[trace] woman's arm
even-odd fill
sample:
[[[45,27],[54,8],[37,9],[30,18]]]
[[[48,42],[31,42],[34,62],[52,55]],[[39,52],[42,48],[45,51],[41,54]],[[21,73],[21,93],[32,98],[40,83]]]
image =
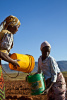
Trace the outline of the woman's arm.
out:
[[[48,86],[44,92],[44,94],[47,94],[51,88],[53,86],[54,82],[50,82],[49,86]]]
[[[38,61],[38,69],[37,73],[41,73],[41,67],[40,69],[39,58]]]
[[[56,81],[57,79],[57,68],[58,66],[54,58],[51,58],[50,66],[51,76],[52,74],[50,81],[49,78],[46,82],[47,87],[45,91],[45,93],[49,93],[48,92]],[[48,82],[48,80],[49,80],[49,81]]]
[[[47,94],[55,82],[51,82],[51,78],[49,78],[49,79],[45,81],[46,85],[46,91],[45,89],[44,94]]]
[[[6,61],[14,65],[18,65],[19,66],[19,64],[17,62],[17,60],[14,60],[10,58],[7,54],[0,51],[0,58],[2,58],[2,60]]]

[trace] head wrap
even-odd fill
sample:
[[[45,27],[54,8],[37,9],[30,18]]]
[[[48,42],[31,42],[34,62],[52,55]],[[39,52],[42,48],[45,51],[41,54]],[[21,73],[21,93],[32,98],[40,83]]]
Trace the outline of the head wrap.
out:
[[[51,45],[46,41],[44,41],[41,45],[40,49],[42,52],[42,48],[46,46],[49,46],[51,49]]]
[[[22,25],[21,24],[18,18],[14,16],[11,15],[9,16],[1,23],[0,27],[0,31],[4,29],[8,29],[7,28],[9,25],[14,26],[20,25],[18,26]]]

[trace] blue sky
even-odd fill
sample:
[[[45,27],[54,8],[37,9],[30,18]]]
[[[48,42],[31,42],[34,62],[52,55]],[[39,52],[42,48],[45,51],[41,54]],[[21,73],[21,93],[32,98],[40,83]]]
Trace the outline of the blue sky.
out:
[[[46,40],[47,41],[51,44],[51,51],[50,55],[54,57],[56,60],[57,61],[63,60],[67,60],[67,0],[9,0],[0,0],[0,24],[7,16],[11,15],[15,15],[14,16],[18,17],[21,23],[21,25],[18,31],[14,36],[14,45],[13,49],[11,49],[10,53],[28,54],[34,56],[36,62],[37,60],[38,62],[38,57],[41,55],[40,46],[42,42]]]

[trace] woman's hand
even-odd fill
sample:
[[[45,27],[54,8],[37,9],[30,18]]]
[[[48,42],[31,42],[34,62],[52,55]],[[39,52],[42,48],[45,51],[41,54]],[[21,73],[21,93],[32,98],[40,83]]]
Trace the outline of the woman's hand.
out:
[[[42,93],[44,94],[48,94],[49,90],[49,88],[47,89]]]
[[[20,66],[17,62],[17,60],[13,60],[12,65],[15,65],[13,66],[16,70],[18,65],[19,68]]]
[[[12,64],[12,66],[13,64],[16,69],[18,65],[19,68],[20,67],[17,61],[20,61],[18,60],[14,60],[9,57],[6,53],[0,52],[0,58],[2,58],[2,60],[6,61]]]

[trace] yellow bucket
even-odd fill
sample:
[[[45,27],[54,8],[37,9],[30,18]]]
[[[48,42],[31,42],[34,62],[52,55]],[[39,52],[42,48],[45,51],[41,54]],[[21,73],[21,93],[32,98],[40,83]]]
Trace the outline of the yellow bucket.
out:
[[[26,55],[15,53],[14,53],[9,57],[15,60],[19,60],[17,61],[20,66],[19,68],[18,65],[16,70],[10,62],[9,64],[9,68],[12,70],[21,71],[27,73],[29,73],[34,69],[35,63],[34,57],[30,55]]]

